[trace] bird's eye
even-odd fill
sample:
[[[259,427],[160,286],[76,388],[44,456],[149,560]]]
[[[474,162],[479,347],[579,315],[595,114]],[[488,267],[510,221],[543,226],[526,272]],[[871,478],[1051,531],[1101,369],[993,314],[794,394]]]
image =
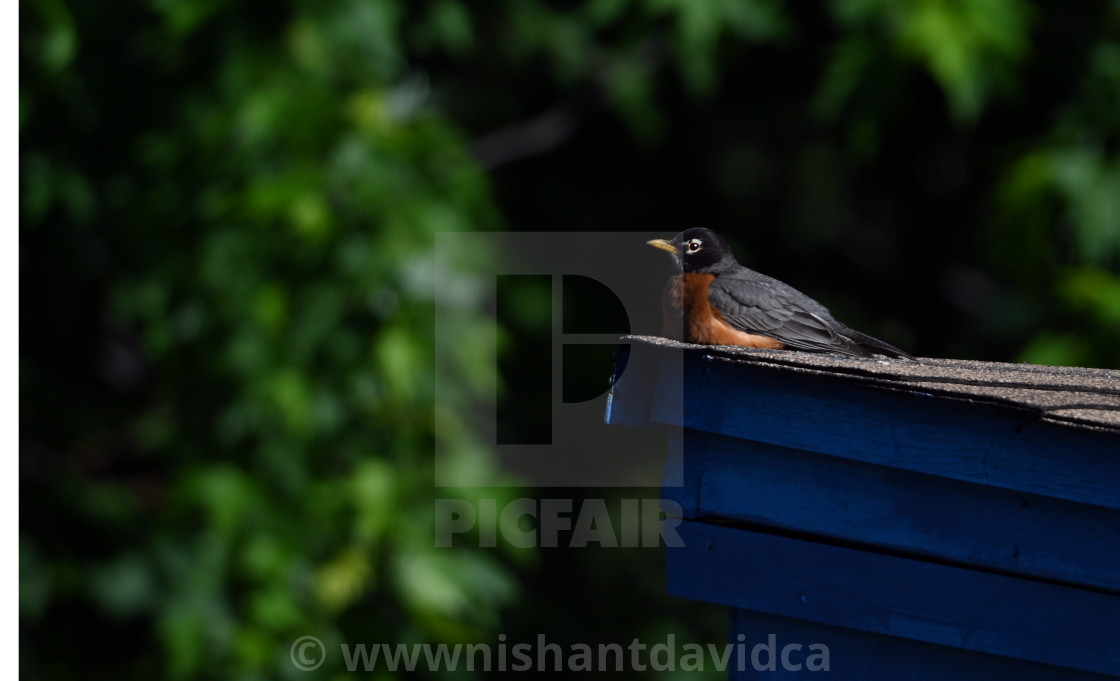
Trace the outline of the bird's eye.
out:
[[[693,239],[688,242],[687,246],[688,252],[695,252],[699,250],[701,246],[701,240],[697,239]]]

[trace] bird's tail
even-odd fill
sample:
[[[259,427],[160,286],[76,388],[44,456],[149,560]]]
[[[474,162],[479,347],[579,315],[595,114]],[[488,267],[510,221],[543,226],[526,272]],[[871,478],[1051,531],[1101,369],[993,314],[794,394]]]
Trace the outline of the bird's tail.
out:
[[[861,348],[872,353],[898,358],[915,359],[912,355],[883,341],[846,327],[842,334],[850,339]]]

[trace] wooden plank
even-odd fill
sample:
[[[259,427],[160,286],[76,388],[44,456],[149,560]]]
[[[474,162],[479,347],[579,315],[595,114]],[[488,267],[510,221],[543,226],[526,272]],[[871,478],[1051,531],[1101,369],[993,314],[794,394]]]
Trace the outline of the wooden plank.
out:
[[[679,352],[666,352],[664,348],[640,342],[620,343],[616,349],[605,415],[605,420],[608,424],[635,427],[648,427],[651,422],[651,410],[655,394],[669,390],[679,385],[683,372],[684,355]]]
[[[765,366],[735,364],[713,359],[701,351],[686,351],[633,343],[624,380],[647,390],[651,382],[636,377],[646,373],[656,376],[652,403],[619,386],[614,409],[632,398],[642,401],[651,422],[679,426],[980,484],[1120,509],[1120,440],[1115,435],[1045,423],[1030,415],[996,406],[851,385],[840,378],[801,375]],[[634,426],[641,415],[630,412],[626,423]],[[683,367],[673,366],[674,359],[683,356]]]
[[[730,620],[730,643],[744,646],[742,665],[735,656],[729,666],[729,678],[733,681],[761,679],[795,679],[816,678],[813,669],[821,670],[823,650],[813,644],[826,645],[828,669],[821,677],[834,681],[985,681],[1013,679],[1017,681],[1106,681],[1116,676],[1095,674],[884,635],[871,633],[745,610],[732,608]],[[812,654],[817,654],[812,669],[806,665]]]
[[[683,506],[685,517],[719,516],[876,547],[883,552],[928,556],[943,561],[972,564],[1006,572],[1120,592],[1120,511],[852,461],[845,459],[693,431],[685,431],[684,489],[665,491]]]
[[[685,443],[695,437],[695,431],[675,428],[668,439],[667,446],[666,466],[663,477],[662,498],[673,500],[681,506],[682,517],[695,518],[699,516],[700,492],[700,482],[704,470],[702,465],[694,462],[690,463]]]
[[[677,528],[685,546],[666,549],[668,591],[673,595],[827,624],[1096,673],[1120,675],[1120,596],[834,546],[686,520]]]
[[[652,359],[640,355],[653,353],[649,345],[621,343],[616,347],[611,378],[611,387],[608,393],[605,414],[605,422],[609,424],[636,427],[642,427],[649,424],[653,390],[658,373]]]

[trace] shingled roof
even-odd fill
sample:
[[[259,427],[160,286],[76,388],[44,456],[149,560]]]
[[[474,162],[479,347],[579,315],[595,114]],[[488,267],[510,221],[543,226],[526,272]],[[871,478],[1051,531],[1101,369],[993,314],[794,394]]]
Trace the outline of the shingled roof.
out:
[[[816,353],[723,346],[699,346],[651,336],[625,336],[621,342],[636,342],[703,353],[715,360],[779,369],[804,374],[839,378],[852,384],[1002,406],[1031,413],[1041,420],[1086,428],[1120,432],[1120,371],[1115,370],[931,358],[911,360],[882,358],[868,359]]]

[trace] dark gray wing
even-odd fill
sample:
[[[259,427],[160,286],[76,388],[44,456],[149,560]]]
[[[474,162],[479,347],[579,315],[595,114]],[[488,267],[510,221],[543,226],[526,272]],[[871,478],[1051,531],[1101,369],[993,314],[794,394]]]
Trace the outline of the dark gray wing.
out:
[[[709,301],[728,324],[741,331],[775,338],[791,348],[812,351],[839,352],[855,356],[866,357],[872,356],[856,342],[842,334],[848,329],[835,320],[824,306],[782,282],[744,268],[741,272],[719,275],[709,284]]]

